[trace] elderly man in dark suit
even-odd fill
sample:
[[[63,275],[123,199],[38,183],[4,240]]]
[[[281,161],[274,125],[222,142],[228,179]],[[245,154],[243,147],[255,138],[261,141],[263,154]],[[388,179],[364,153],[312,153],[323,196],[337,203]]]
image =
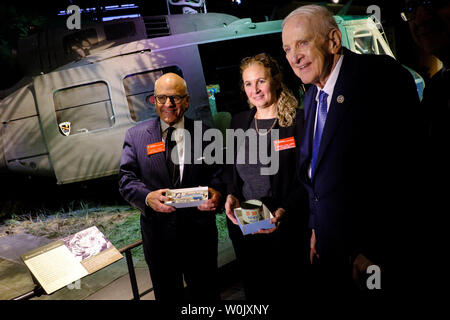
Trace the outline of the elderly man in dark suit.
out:
[[[308,5],[294,10],[283,21],[282,40],[286,56],[295,74],[306,84],[312,84],[305,95],[305,132],[300,155],[300,179],[309,193],[310,212],[309,225],[311,229],[310,252],[311,263],[316,266],[319,275],[314,287],[333,291],[356,292],[357,285],[363,289],[387,289],[400,284],[399,272],[411,262],[406,254],[413,219],[414,183],[413,164],[416,158],[413,154],[416,120],[419,102],[413,78],[399,63],[387,56],[357,55],[341,46],[341,34],[332,14],[325,8],[317,5]]]
[[[141,228],[145,258],[148,263],[156,300],[216,300],[220,298],[217,288],[217,230],[215,222],[215,211],[221,199],[221,193],[215,190],[220,186],[215,181],[216,167],[194,159],[194,143],[188,138],[201,139],[203,137],[194,137],[194,122],[183,115],[189,105],[189,96],[184,79],[173,73],[166,73],[155,82],[155,105],[159,117],[136,125],[127,131],[124,142],[119,174],[119,185],[121,194],[128,202],[141,211]],[[177,209],[164,203],[168,199],[164,194],[169,189],[201,186],[209,186],[210,199],[196,208]],[[187,286],[187,296],[183,286],[183,275]],[[202,125],[202,133],[206,128]]]

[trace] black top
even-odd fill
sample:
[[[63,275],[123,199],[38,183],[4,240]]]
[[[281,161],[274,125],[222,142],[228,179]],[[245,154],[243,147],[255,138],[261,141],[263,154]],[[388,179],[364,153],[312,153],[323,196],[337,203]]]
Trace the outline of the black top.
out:
[[[272,130],[278,129],[278,139],[282,139],[292,137],[295,139],[296,148],[292,148],[279,151],[279,166],[275,173],[267,176],[270,183],[270,194],[259,199],[273,212],[278,208],[288,209],[288,204],[289,194],[300,185],[296,173],[299,162],[299,149],[303,135],[303,125],[304,123],[303,110],[297,109],[297,114],[293,125],[286,127],[280,127],[277,122]],[[232,194],[242,202],[246,200],[244,193],[244,184],[250,182],[253,186],[253,181],[254,177],[246,178],[245,182],[243,178],[238,171],[237,166],[233,164],[226,164],[222,180],[227,184],[227,193]],[[246,131],[254,125],[254,116],[256,112],[256,108],[236,114],[232,119],[230,129],[241,129]],[[297,198],[294,215],[298,215],[300,211],[307,216],[307,209],[301,208],[307,200]],[[238,148],[234,148],[234,159],[236,164]],[[237,146],[237,138],[234,138],[234,145]],[[259,126],[260,122],[258,122],[258,130]],[[273,142],[271,144],[273,148]]]

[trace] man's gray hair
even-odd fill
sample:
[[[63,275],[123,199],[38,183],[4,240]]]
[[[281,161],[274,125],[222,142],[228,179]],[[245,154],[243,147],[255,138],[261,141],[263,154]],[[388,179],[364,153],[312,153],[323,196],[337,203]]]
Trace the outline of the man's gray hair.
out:
[[[308,17],[318,33],[323,36],[327,36],[330,30],[339,28],[335,20],[333,15],[326,7],[318,5],[306,5],[298,8],[293,11],[283,20],[282,25],[283,29],[288,20],[294,16],[301,15]]]

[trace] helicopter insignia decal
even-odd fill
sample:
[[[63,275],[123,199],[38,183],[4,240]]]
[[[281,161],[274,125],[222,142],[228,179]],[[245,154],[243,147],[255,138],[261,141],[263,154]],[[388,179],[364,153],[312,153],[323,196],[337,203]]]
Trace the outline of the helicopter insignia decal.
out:
[[[63,122],[59,124],[59,126],[61,133],[65,135],[65,136],[69,136],[70,135],[71,127],[71,123],[69,122]]]

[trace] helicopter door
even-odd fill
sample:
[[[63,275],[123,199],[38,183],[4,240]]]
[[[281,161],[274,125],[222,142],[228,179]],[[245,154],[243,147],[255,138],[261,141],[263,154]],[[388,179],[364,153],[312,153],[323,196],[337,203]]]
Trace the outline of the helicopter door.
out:
[[[66,183],[79,181],[111,175],[117,173],[124,133],[126,128],[120,129],[115,128],[116,118],[113,106],[114,101],[119,98],[122,91],[118,86],[114,69],[107,63],[99,63],[50,73],[34,78],[34,84],[38,109],[43,135],[49,151],[51,164],[54,170],[58,183]]]

